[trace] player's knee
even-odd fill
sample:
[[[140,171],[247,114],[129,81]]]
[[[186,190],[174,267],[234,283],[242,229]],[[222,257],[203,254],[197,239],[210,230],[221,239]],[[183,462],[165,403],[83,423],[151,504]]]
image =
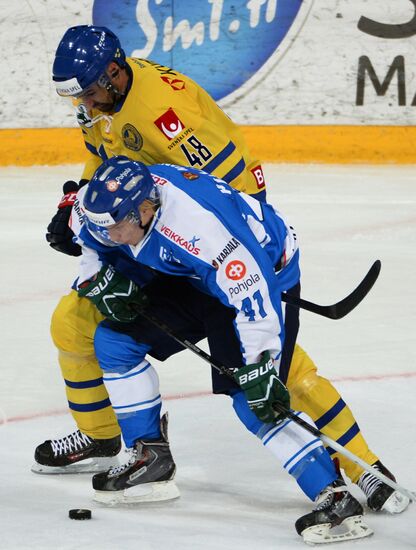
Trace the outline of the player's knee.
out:
[[[74,309],[72,293],[70,295],[62,297],[55,309],[52,316],[51,321],[50,330],[53,341],[57,348],[63,351],[73,351],[77,338],[77,331],[74,325],[76,321],[76,315],[74,315]]]
[[[95,306],[88,300],[80,299],[74,290],[71,293],[61,298],[52,316],[50,329],[53,342],[60,351],[82,355],[93,354],[93,337],[97,324],[102,318]]]
[[[312,395],[317,387],[319,386],[319,382],[320,378],[315,371],[310,371],[305,373],[305,375],[296,379],[289,389],[290,394],[294,397],[301,398],[306,395]]]
[[[299,395],[306,393],[319,383],[319,377],[317,373],[317,367],[309,356],[300,346],[296,345],[292,359],[288,378],[287,382],[287,386],[291,394],[295,393]]]
[[[63,311],[62,303],[62,299],[61,299],[54,311],[51,320],[50,330],[52,338],[56,346],[59,347],[58,343],[59,343],[60,336],[65,326],[65,315]]]
[[[126,372],[137,366],[144,360],[147,353],[150,349],[150,346],[137,342],[130,336],[126,334],[117,332],[112,330],[104,324],[99,324],[95,332],[94,343],[95,353],[101,368],[105,371],[117,372],[121,373]]]

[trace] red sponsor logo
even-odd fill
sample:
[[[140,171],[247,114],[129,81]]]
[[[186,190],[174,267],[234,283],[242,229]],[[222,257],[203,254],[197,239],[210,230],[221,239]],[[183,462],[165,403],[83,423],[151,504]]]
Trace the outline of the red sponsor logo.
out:
[[[160,232],[164,234],[168,238],[183,248],[184,248],[190,253],[196,256],[200,254],[200,248],[195,246],[196,241],[201,240],[195,237],[191,240],[187,240],[167,226],[162,225]]]
[[[184,89],[185,87],[185,82],[179,79],[170,78],[162,75],[161,79],[166,83],[171,86],[171,88],[175,91],[180,91]]]
[[[265,180],[261,165],[258,165],[250,170],[254,177],[256,181],[258,190],[259,189],[261,189],[266,186],[265,185]]]
[[[169,108],[163,115],[154,121],[155,124],[165,136],[169,140],[171,140],[184,130],[185,126],[173,110],[172,108]]]
[[[151,174],[153,180],[157,185],[161,185],[162,186],[169,182],[168,181],[167,179],[161,177],[154,174]]]
[[[115,180],[110,180],[106,182],[106,186],[108,191],[113,192],[117,191],[117,190],[119,187],[119,182]]]
[[[227,278],[228,278],[235,281],[238,280],[242,279],[245,275],[247,270],[245,264],[242,262],[238,260],[234,260],[234,261],[229,262],[226,267],[225,271]]]
[[[77,196],[77,192],[73,192],[65,194],[62,198],[58,206],[59,209],[67,206],[71,206],[73,205],[75,201]]]

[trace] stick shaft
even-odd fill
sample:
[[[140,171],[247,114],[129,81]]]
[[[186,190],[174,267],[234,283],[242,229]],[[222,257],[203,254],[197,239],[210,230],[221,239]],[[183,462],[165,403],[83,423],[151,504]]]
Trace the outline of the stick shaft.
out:
[[[338,452],[356,464],[362,467],[366,471],[370,473],[395,490],[399,491],[404,495],[408,497],[410,501],[414,502],[416,499],[416,493],[408,490],[386,476],[377,470],[334,440],[324,434],[318,429],[297,416],[292,411],[288,411],[287,416],[302,427],[314,435],[320,438],[322,442],[326,444],[329,447]],[[285,412],[285,408],[277,404],[275,408],[279,411]]]

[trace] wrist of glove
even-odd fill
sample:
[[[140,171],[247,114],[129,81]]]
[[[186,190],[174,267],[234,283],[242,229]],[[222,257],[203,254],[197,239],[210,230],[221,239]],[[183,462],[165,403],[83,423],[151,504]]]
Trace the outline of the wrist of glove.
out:
[[[235,380],[244,391],[249,407],[262,422],[269,423],[285,418],[285,413],[274,410],[274,405],[278,404],[284,406],[286,410],[290,408],[290,398],[289,393],[286,387],[279,378],[274,367],[273,361],[269,352],[265,352],[259,362],[254,364],[246,365],[238,370],[234,375]]]
[[[46,239],[51,247],[60,252],[74,256],[81,256],[81,247],[77,244],[73,242],[74,233],[70,228],[68,224],[70,219],[73,205],[75,201],[77,192],[88,180],[81,180],[79,184],[74,181],[68,181],[64,184],[63,189],[64,194],[58,206],[57,212],[53,217],[47,228]]]
[[[109,265],[101,268],[94,280],[83,282],[78,291],[79,297],[85,297],[92,301],[100,312],[106,317],[114,321],[121,322],[129,322],[135,319],[139,313],[139,310],[144,308],[147,302],[147,297],[135,283],[114,270],[113,266]]]

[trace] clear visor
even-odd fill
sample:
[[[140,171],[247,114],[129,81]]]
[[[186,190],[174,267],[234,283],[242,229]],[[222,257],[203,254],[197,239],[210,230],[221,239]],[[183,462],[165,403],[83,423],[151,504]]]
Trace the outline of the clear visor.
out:
[[[124,243],[117,241],[117,234],[127,226],[132,224],[136,225],[140,225],[141,221],[138,212],[130,211],[124,218],[117,223],[105,226],[101,226],[94,223],[87,216],[86,223],[88,230],[97,241],[106,246],[112,246],[110,247],[118,246]]]

